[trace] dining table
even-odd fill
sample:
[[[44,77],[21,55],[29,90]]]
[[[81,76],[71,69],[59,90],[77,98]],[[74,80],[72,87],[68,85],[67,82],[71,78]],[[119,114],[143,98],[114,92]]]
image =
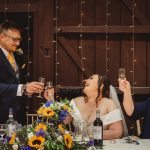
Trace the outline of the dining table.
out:
[[[92,146],[83,146],[85,144],[80,144],[81,146],[79,146],[73,149],[74,150],[150,150],[150,139],[139,139],[136,141],[131,141],[127,138],[123,138],[121,139],[105,140],[103,140],[103,146],[99,148],[95,148]]]
[[[150,150],[150,139],[138,139],[138,142],[130,142],[124,138],[123,139],[109,140],[104,140],[103,143],[103,148],[101,149],[106,150]]]

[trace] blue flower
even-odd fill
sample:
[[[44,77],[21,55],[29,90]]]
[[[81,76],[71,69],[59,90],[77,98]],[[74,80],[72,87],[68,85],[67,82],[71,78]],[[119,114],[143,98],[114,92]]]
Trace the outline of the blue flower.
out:
[[[40,129],[40,130],[36,132],[36,136],[40,136],[44,137],[45,135],[45,133],[43,129]]]
[[[33,149],[29,146],[25,146],[20,150],[31,150]]]
[[[49,107],[53,102],[51,99],[49,102],[48,100],[45,104],[45,107]]]
[[[64,120],[69,113],[67,113],[69,112],[65,110],[61,110],[59,113],[59,120],[62,121]]]
[[[90,140],[90,142],[89,140],[87,144],[90,146],[93,146],[94,144],[94,140]]]
[[[7,143],[8,142],[9,142],[11,138],[8,136],[6,136]]]
[[[6,144],[6,139],[3,139],[1,140],[2,144]]]

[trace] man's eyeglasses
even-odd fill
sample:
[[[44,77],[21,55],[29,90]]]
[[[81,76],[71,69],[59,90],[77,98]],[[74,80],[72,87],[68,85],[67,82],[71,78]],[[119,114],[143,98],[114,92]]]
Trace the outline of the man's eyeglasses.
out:
[[[21,42],[22,39],[20,38],[16,38],[9,35],[5,33],[4,35],[10,38],[15,42]]]

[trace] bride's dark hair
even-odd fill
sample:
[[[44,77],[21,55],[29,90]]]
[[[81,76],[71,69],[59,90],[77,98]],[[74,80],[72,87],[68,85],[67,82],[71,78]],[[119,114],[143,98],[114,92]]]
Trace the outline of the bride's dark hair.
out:
[[[102,76],[98,74],[97,73],[98,77],[98,90],[97,88],[98,94],[95,100],[98,105],[98,101],[100,101],[99,97],[100,95],[100,90],[102,83],[103,85],[102,93],[102,97],[104,97],[109,98],[110,88],[110,81],[106,76]],[[87,96],[84,92],[83,94],[86,102],[87,102]]]

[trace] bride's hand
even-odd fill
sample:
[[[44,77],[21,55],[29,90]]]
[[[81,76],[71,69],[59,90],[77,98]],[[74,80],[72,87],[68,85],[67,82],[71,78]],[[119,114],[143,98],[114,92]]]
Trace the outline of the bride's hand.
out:
[[[130,92],[131,89],[130,84],[126,79],[124,80],[122,80],[118,79],[119,83],[119,88],[122,92],[126,93],[124,92]]]
[[[54,100],[54,88],[50,88],[52,89],[45,89],[44,94],[45,99],[49,101],[50,100]]]

